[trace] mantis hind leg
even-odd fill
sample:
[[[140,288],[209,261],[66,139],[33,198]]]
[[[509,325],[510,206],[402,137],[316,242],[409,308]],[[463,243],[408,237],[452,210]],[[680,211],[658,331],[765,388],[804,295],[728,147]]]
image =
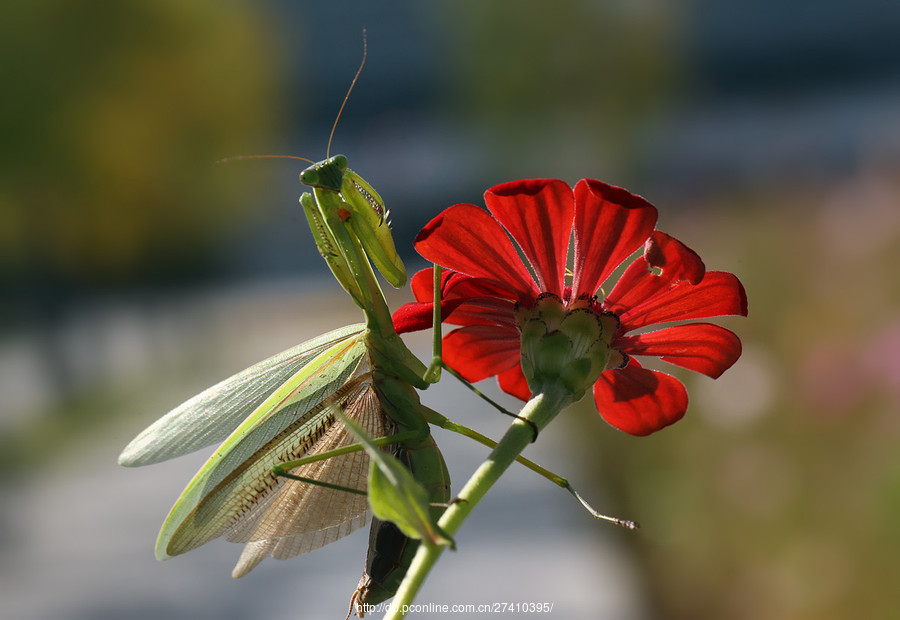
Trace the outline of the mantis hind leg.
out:
[[[604,515],[596,510],[575,490],[567,479],[519,455],[516,461],[569,492],[594,518],[606,521],[630,530],[639,529],[639,524],[634,521]],[[428,415],[428,421],[436,426],[465,436],[490,448],[494,448],[498,443],[475,430],[461,424],[455,423],[444,416],[426,407]],[[496,408],[500,406],[490,401]]]
[[[366,496],[366,492],[351,488],[333,484],[315,479],[298,476],[288,472],[303,465],[328,459],[365,449],[362,443],[357,443],[307,457],[278,464],[272,468],[273,475],[299,481],[314,485]],[[414,430],[378,438],[373,440],[376,445],[380,447],[420,438],[423,434],[422,430]]]
[[[534,443],[538,436],[539,432],[536,424],[532,421],[513,413],[506,409],[476,388],[474,385],[463,377],[455,370],[445,364],[442,364],[443,367],[474,393],[493,407],[503,414],[526,423],[530,425],[533,434],[531,442]]]

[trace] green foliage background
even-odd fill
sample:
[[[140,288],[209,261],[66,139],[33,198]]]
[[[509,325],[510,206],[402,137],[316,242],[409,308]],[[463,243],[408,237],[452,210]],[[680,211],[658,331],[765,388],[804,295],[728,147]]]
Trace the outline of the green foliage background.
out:
[[[212,163],[224,156],[267,146],[278,123],[280,98],[276,95],[278,64],[276,48],[266,37],[264,19],[247,4],[205,2],[110,2],[11,2],[0,9],[0,81],[7,87],[0,103],[0,236],[0,280],[5,287],[28,288],[55,283],[74,288],[121,288],[136,278],[157,278],[204,263],[224,237],[252,215],[247,212],[249,189],[239,176],[224,173]]]

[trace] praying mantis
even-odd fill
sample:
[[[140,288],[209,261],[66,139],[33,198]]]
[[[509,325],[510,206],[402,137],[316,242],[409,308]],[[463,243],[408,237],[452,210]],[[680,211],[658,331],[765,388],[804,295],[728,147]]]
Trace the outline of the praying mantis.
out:
[[[430,424],[458,432],[492,448],[496,443],[421,404],[416,390],[424,390],[440,376],[440,270],[435,267],[435,355],[429,367],[412,354],[397,334],[372,265],[396,289],[406,284],[406,270],[395,249],[384,203],[376,190],[350,168],[344,155],[329,156],[331,137],[324,160],[310,164],[299,177],[311,190],[299,198],[318,248],[333,274],[364,314],[365,323],[342,327],[264,360],[216,384],[177,407],[140,433],[120,454],[119,464],[138,467],[177,457],[214,444],[221,443],[183,491],[162,526],[155,549],[160,561],[190,551],[220,536],[246,545],[231,575],[242,577],[268,556],[285,559],[317,549],[365,525],[375,511],[365,570],[351,601],[351,613],[391,597],[396,591],[419,544],[453,544],[435,524],[451,496],[448,470],[430,432]],[[520,457],[522,463],[566,489],[597,516],[564,479]],[[345,102],[346,96],[332,130],[332,137]],[[361,64],[347,94],[362,70]]]
[[[314,188],[301,199],[317,244],[337,277],[364,312],[367,322],[335,330],[262,362],[206,390],[154,423],[126,447],[119,460],[123,465],[145,465],[184,454],[223,439],[222,444],[191,481],[164,522],[155,551],[159,560],[183,553],[219,536],[247,544],[232,575],[243,576],[268,555],[283,559],[318,548],[366,524],[369,510],[365,495],[369,459],[353,435],[337,418],[338,412],[358,423],[382,445],[394,444],[399,457],[428,492],[429,502],[449,501],[449,475],[427,426],[432,413],[421,405],[414,388],[427,388],[431,375],[394,332],[390,314],[362,248],[366,247],[390,282],[401,287],[407,277],[390,238],[378,193],[346,167],[346,158],[339,155],[309,167],[301,177]],[[369,589],[361,586],[360,599],[370,601]],[[368,230],[367,213],[379,228]],[[353,234],[355,227],[365,230],[359,237]]]

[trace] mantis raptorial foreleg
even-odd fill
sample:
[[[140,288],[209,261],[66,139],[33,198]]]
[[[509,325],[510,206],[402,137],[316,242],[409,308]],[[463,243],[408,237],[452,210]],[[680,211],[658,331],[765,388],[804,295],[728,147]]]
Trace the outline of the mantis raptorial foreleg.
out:
[[[436,383],[440,378],[441,370],[444,366],[442,358],[442,339],[441,292],[441,276],[442,268],[436,264],[433,267],[433,291],[434,289],[432,344],[433,353],[431,362],[428,367],[423,378],[427,383]]]

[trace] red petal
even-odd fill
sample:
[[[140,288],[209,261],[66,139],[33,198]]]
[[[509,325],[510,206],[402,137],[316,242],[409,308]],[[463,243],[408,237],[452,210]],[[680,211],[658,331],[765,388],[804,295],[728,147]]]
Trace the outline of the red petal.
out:
[[[454,325],[494,325],[501,326],[511,329],[516,329],[516,322],[514,314],[514,303],[492,298],[474,298],[466,300],[449,314],[444,316],[444,321]]]
[[[632,194],[621,188],[590,179],[583,179],[577,183],[574,190],[575,200],[574,235],[574,280],[572,289],[576,297],[584,292],[592,296],[613,270],[645,241],[653,230],[657,217],[657,209],[641,197]]]
[[[726,315],[747,315],[747,303],[746,294],[739,280],[732,273],[716,271],[707,272],[702,280],[695,286],[684,280],[671,284],[661,277],[648,272],[645,259],[639,257],[626,271],[622,278],[604,302],[602,307],[618,314],[621,321],[623,333],[646,325]]]
[[[500,373],[497,377],[500,388],[505,392],[524,401],[531,399],[531,392],[526,379],[523,373],[520,362],[513,367]]]
[[[443,298],[481,298],[490,297],[505,301],[512,304],[519,300],[519,295],[508,287],[486,279],[470,277],[453,271],[443,285]]]
[[[643,256],[651,266],[661,269],[663,274],[671,281],[686,280],[693,284],[698,284],[705,274],[705,265],[697,254],[681,242],[667,234],[655,229],[645,243]]]
[[[504,371],[519,363],[520,357],[520,347],[518,331],[493,326],[475,325],[457,329],[443,338],[443,357],[445,362],[470,382],[476,382]]]
[[[443,270],[441,276],[441,291],[443,299],[470,298],[480,298],[491,297],[513,303],[519,298],[516,293],[507,287],[499,285],[492,281],[479,278],[475,278],[450,270]],[[433,269],[423,269],[412,276],[411,287],[416,300],[425,302],[433,300]]]
[[[606,422],[616,428],[632,435],[645,436],[676,422],[683,417],[687,407],[688,399],[686,390],[681,382],[667,374],[642,368],[632,361],[625,369],[612,369],[604,371],[594,386],[594,399],[599,412]]]
[[[612,345],[632,355],[648,355],[660,357],[664,361],[716,378],[735,363],[740,356],[742,348],[739,338],[732,332],[719,326],[707,323],[696,323],[676,326],[638,335],[619,338]]]
[[[500,325],[515,327],[516,323],[514,313],[516,295],[504,288],[483,279],[472,278],[457,272],[445,270],[442,274],[442,321],[457,325],[473,325],[477,324]],[[433,297],[433,273],[430,268],[415,273],[410,282],[416,299],[426,304],[427,308],[401,308],[394,317],[402,323],[395,322],[395,329],[401,332],[429,328],[433,322],[425,323],[426,319],[417,315],[431,312],[431,301]]]
[[[705,267],[697,254],[678,240],[660,231],[653,231],[644,246],[644,255],[631,263],[603,302],[604,307],[620,314],[644,302],[660,292],[667,289],[675,282],[685,280],[695,284],[701,281],[705,273]]]
[[[415,247],[420,254],[430,261],[474,277],[487,279],[510,288],[529,302],[538,292],[533,280],[504,230],[492,216],[481,208],[468,204],[458,204],[446,209],[423,228],[416,238]]]
[[[422,302],[428,302],[433,301],[433,268],[426,268],[417,272],[411,277],[410,282],[411,289],[416,300]],[[454,272],[445,270],[441,274],[443,288],[449,276]]]
[[[571,234],[574,206],[572,189],[563,180],[540,180],[515,181],[495,186],[485,193],[486,207],[506,229],[518,244],[533,267],[541,291],[549,291],[561,297],[563,288],[569,240]]]
[[[433,303],[412,302],[403,305],[395,311],[392,317],[395,331],[398,333],[407,333],[431,328],[433,325]]]

